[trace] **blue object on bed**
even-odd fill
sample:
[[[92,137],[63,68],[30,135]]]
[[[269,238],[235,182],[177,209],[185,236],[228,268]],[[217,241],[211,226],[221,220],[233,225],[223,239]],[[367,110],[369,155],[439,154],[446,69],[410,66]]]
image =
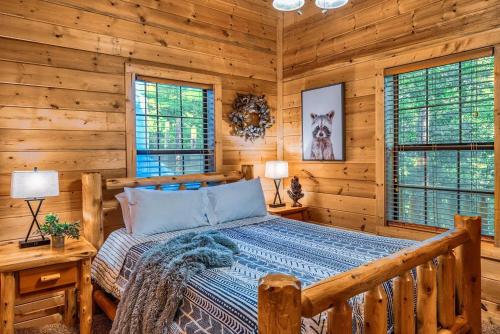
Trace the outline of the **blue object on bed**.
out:
[[[272,216],[259,219],[243,220],[217,226],[218,230],[236,243],[241,251],[234,258],[235,262],[231,267],[206,270],[194,275],[188,283],[183,302],[175,322],[168,331],[172,333],[193,333],[198,332],[221,333],[236,333],[240,334],[257,332],[257,295],[258,279],[268,273],[278,272],[294,275],[301,280],[304,287],[328,277],[383,257],[415,244],[413,241],[383,237],[300,222]],[[155,240],[137,244],[129,249],[122,264],[114,285],[110,284],[112,276],[104,271],[112,269],[105,255],[98,256],[94,269],[94,276],[102,287],[119,297],[140,255],[159,241]],[[326,333],[326,314],[322,314],[310,319],[302,319],[302,333]],[[362,312],[363,294],[350,299],[353,310],[353,333],[362,333],[363,319]],[[392,332],[392,291],[391,282],[387,282],[384,286],[389,298],[389,332]],[[111,252],[110,244],[123,240],[125,232],[117,231],[112,234],[104,246]]]
[[[135,269],[130,278],[123,296],[119,303],[113,325],[110,333],[116,334],[143,333],[163,333],[165,328],[170,326],[182,301],[187,283],[191,277],[200,272],[211,268],[230,267],[234,261],[233,257],[238,251],[238,246],[228,237],[217,231],[209,231],[199,233],[189,232],[154,246],[140,256]]]

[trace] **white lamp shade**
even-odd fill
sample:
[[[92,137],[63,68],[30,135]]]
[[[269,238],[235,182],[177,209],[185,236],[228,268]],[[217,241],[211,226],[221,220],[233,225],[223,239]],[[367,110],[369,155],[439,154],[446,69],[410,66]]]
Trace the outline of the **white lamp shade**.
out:
[[[332,9],[340,8],[348,3],[348,0],[316,0],[315,2],[316,6],[320,8],[325,10]]]
[[[274,0],[273,3],[273,7],[278,10],[283,11],[294,11],[299,9],[304,6],[305,2],[305,0]]]
[[[11,184],[11,198],[27,199],[42,198],[54,196],[59,196],[59,186],[58,171],[15,171],[12,173]]]
[[[279,179],[288,177],[288,162],[284,161],[267,161],[265,167],[265,177],[275,179]]]

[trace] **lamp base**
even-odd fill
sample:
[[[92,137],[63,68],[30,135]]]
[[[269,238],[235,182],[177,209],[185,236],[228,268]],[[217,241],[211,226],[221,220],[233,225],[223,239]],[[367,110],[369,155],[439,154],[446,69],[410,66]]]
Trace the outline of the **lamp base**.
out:
[[[269,207],[274,208],[284,207],[287,205],[284,203],[279,203],[277,204],[269,204]]]
[[[46,238],[46,239],[37,238],[39,239],[33,239],[25,241],[24,240],[19,242],[20,248],[27,248],[40,246],[45,245],[49,245],[50,243],[50,239]]]
[[[23,241],[20,241],[20,248],[27,248],[41,246],[50,244],[50,239],[42,237],[40,238],[36,238],[30,239],[31,232],[35,224],[41,236],[40,226],[37,220],[38,213],[40,212],[41,207],[44,200],[43,198],[38,199],[37,197],[33,199],[27,199],[26,201],[32,215],[33,219],[26,237]],[[38,201],[38,207],[34,210],[31,203],[31,202]]]

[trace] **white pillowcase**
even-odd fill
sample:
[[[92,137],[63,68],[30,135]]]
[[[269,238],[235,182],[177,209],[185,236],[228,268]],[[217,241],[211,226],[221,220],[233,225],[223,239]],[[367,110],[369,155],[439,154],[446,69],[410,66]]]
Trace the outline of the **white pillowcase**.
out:
[[[132,234],[147,235],[193,228],[210,225],[207,217],[208,205],[208,200],[206,192],[189,190],[168,192],[166,191],[129,188],[125,188],[125,193],[127,197],[130,210],[130,221]]]
[[[122,210],[122,214],[125,227],[126,227],[127,233],[132,233],[131,222],[130,213],[130,209],[128,204],[128,200],[126,194],[124,192],[117,194],[115,197],[119,202]]]
[[[260,179],[255,179],[248,181],[243,181],[222,185],[204,188],[208,195],[212,209],[218,224],[240,219],[267,215],[267,209]]]

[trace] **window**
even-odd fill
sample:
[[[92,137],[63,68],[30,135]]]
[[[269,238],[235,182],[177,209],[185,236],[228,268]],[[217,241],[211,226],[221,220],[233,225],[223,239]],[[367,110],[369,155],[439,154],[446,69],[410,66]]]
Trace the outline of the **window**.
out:
[[[136,176],[141,177],[203,173],[215,171],[215,137],[214,114],[214,92],[212,86],[170,81],[161,79],[137,76],[134,83],[135,93],[135,134],[136,156],[135,160]]]
[[[385,81],[386,195],[386,220],[390,223],[409,223],[444,228],[453,228],[453,215],[457,213],[464,215],[481,215],[483,220],[483,235],[494,236],[494,56],[483,56],[477,58],[426,68],[418,68],[410,72],[386,74]]]

